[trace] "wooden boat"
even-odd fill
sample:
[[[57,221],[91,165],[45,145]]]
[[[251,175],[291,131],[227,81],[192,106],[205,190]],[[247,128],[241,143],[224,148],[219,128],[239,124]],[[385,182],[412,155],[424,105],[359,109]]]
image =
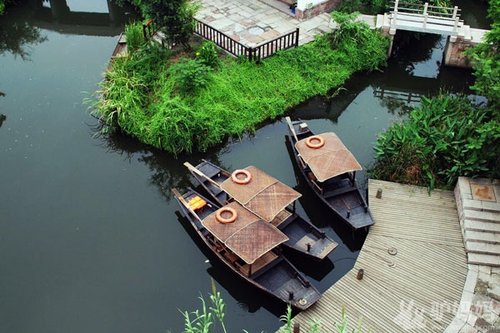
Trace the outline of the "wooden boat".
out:
[[[306,123],[300,120],[292,122],[289,117],[285,117],[289,128],[288,138],[292,144],[295,160],[307,183],[326,206],[343,221],[355,230],[372,226],[374,222],[367,204],[358,187],[355,178],[355,172],[362,169],[360,165],[349,150],[343,144],[336,134],[331,132],[315,135],[308,127]]]
[[[252,181],[266,184],[268,187],[262,186],[255,188],[245,188],[245,193],[241,194],[240,187],[246,185],[226,186],[231,180],[231,173],[208,161],[204,160],[195,167],[188,163],[184,163],[194,177],[219,205],[225,205],[233,200],[231,194],[235,195],[238,202],[254,213],[273,225],[286,234],[289,239],[282,245],[317,260],[322,260],[337,247],[337,244],[318,228],[295,213],[293,209],[289,207],[289,200],[294,202],[301,194],[254,167],[247,168],[254,179]],[[285,201],[280,202],[281,198],[266,194],[266,190],[275,184],[279,184],[279,195],[285,197]],[[264,196],[265,204],[254,203],[259,200],[259,195]],[[252,200],[248,201],[247,198],[260,191]],[[228,191],[223,190],[224,186]]]
[[[180,205],[182,213],[189,221],[192,227],[206,245],[229,269],[252,285],[266,293],[303,311],[316,302],[321,296],[317,289],[286,259],[281,255],[277,247],[288,240],[288,237],[272,225],[262,220],[236,202],[232,202],[221,208],[193,190],[189,190],[182,196],[176,189],[172,189],[173,194]]]

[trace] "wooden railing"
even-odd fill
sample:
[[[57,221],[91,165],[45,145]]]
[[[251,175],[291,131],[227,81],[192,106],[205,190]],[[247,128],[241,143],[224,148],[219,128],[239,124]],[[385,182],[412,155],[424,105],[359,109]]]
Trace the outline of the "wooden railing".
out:
[[[200,21],[196,20],[194,33],[204,38],[213,42],[221,48],[231,54],[237,57],[243,56],[249,60],[258,62],[266,58],[271,56],[277,52],[283,50],[298,46],[299,34],[299,29],[272,40],[253,47],[246,46],[220,31]]]
[[[240,43],[227,35],[212,27],[196,19],[194,33],[204,38],[213,42],[220,47],[231,54],[237,57],[243,56],[246,57],[251,57],[251,53],[250,49],[246,46]]]
[[[381,99],[394,100],[407,103],[417,103],[421,102],[422,94],[411,92],[389,90],[382,87],[377,87],[373,93],[374,97]]]
[[[281,36],[275,39],[261,44],[253,48],[253,58],[249,59],[252,60],[259,61],[272,55],[281,50],[285,50],[290,48],[297,47],[299,42],[299,28],[296,28],[296,30],[289,33]]]

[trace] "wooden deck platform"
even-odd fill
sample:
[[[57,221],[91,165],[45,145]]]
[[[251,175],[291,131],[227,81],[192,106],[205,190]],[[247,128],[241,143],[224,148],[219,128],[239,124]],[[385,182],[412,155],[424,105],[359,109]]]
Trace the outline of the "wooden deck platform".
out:
[[[453,319],[461,299],[468,268],[453,192],[435,190],[429,195],[426,188],[398,184],[384,181],[369,180],[369,203],[375,220],[354,267],[349,273],[323,294],[322,298],[308,310],[297,315],[293,321],[305,328],[314,320],[320,320],[322,331],[334,332],[335,323],[340,320],[341,311],[344,306],[351,326],[361,321],[364,332],[443,332]],[[361,281],[356,278],[359,269],[364,269],[364,276]],[[378,189],[382,189],[382,199],[375,198]]]

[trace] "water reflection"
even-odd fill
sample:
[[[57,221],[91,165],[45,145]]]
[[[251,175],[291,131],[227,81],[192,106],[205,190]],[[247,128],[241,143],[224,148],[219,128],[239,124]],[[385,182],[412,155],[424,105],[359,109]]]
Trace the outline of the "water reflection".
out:
[[[28,19],[22,15],[16,15],[13,13],[11,14],[0,17],[0,54],[7,52],[12,54],[17,57],[20,57],[24,60],[28,60],[30,53],[30,47],[45,41],[46,37],[42,35],[40,28],[34,27]],[[18,12],[15,9],[14,12]]]
[[[39,0],[37,1],[31,1],[32,16],[32,24],[41,28],[54,31],[65,34],[89,35],[94,36],[114,36],[118,35],[123,31],[122,26],[130,19],[131,11],[131,7],[117,5],[115,2],[108,0],[101,0],[107,7],[107,13],[95,12],[92,5],[90,7],[92,11],[72,11],[66,0],[54,0],[46,1]]]
[[[123,24],[136,16],[129,5],[120,6],[109,0],[100,0],[107,5],[108,12],[104,13],[92,12],[73,12],[65,0],[33,0],[10,6],[8,14],[0,17],[0,54],[7,52],[20,57],[25,60],[29,60],[32,47],[47,40],[47,37],[43,35],[42,30],[55,31],[62,34],[97,36],[118,36],[123,30]]]
[[[174,157],[174,156],[165,152],[144,144],[129,136],[121,133],[114,133],[110,135],[101,135],[98,126],[91,130],[101,138],[102,145],[109,151],[122,155],[125,159],[130,160],[134,158],[148,166],[151,171],[150,184],[155,186],[168,203],[172,198],[171,188],[178,188],[181,192],[196,184],[193,180],[183,163],[187,161],[192,164],[198,164],[202,158],[206,159],[217,165],[224,167],[223,163],[220,161],[219,156],[227,151],[227,148],[215,148],[205,153],[196,153]]]

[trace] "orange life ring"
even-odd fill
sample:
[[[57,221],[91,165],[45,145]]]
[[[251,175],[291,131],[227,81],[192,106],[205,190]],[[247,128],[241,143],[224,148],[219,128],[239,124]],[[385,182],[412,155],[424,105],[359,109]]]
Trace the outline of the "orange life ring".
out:
[[[223,207],[216,211],[216,217],[217,221],[223,224],[233,223],[237,218],[237,214],[236,210],[230,207]],[[229,213],[232,215],[228,218],[226,218],[221,215],[225,213]]]
[[[238,169],[233,172],[231,176],[231,180],[237,184],[243,184],[241,185],[247,184],[251,181],[252,177],[251,173],[249,171],[242,169]],[[239,178],[238,179],[238,175],[242,175],[242,173],[245,177],[243,179]]]
[[[305,143],[309,148],[316,149],[323,147],[325,143],[325,140],[321,137],[317,135],[314,135],[307,138]],[[316,143],[314,142],[312,141],[316,141]]]

